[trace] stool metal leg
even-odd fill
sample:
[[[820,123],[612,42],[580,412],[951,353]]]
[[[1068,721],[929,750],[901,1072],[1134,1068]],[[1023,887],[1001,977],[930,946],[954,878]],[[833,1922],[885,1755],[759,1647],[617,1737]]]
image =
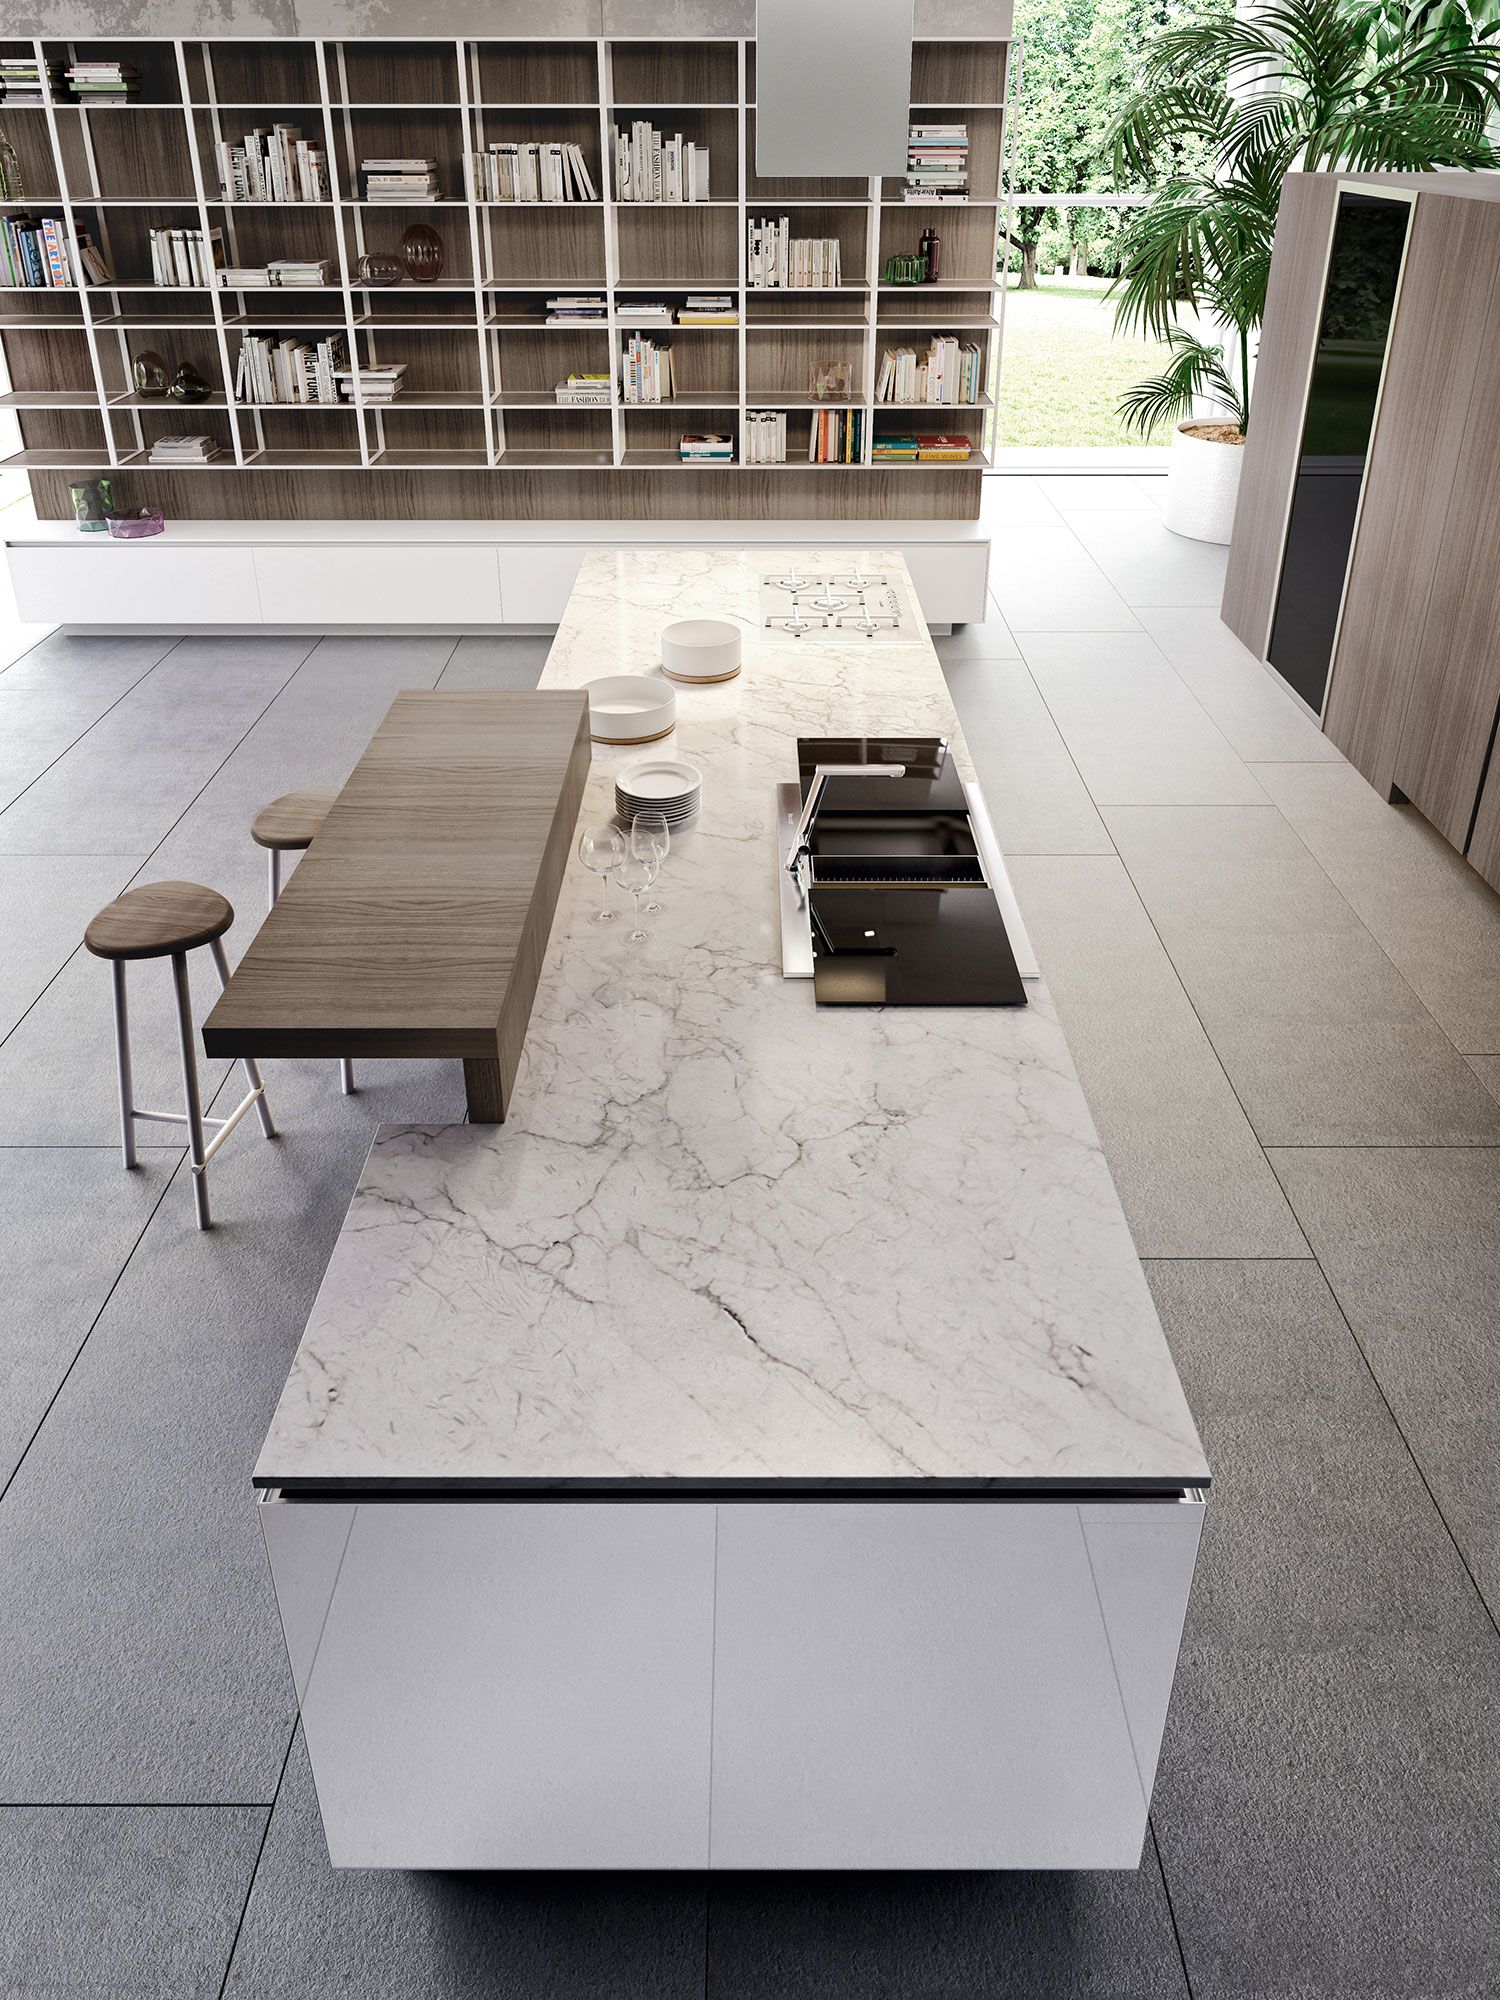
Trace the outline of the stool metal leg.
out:
[[[123,1162],[127,1170],[136,1168],[137,1160],[132,1071],[126,990],[126,969],[124,960],[111,960],[118,1083],[119,1087]]]
[[[264,1086],[257,1062],[247,1055],[242,1061],[251,1092],[254,1096],[257,1113],[264,1136],[274,1139],[276,1132],[264,1092]],[[230,975],[226,955],[220,938],[214,938],[210,943],[222,991],[227,987]]]
[[[198,1228],[207,1230],[211,1225],[206,1180],[206,1163],[203,1121],[196,1064],[186,954],[174,951],[171,957],[183,1067],[190,1157]]]
[[[273,907],[280,893],[280,854],[278,849],[270,848],[268,854],[269,902]]]

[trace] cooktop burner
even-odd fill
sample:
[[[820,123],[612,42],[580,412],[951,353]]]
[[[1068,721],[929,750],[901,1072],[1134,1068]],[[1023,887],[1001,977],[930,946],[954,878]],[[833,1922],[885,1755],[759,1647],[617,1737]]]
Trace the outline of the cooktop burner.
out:
[[[836,643],[906,643],[925,631],[904,581],[889,572],[855,568],[834,572],[804,573],[795,566],[784,573],[763,578],[759,595],[763,628],[809,642]]]

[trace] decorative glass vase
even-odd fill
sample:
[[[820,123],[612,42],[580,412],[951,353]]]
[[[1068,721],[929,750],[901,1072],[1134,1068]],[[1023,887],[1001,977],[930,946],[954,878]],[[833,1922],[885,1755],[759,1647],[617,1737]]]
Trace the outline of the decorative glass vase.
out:
[[[26,190],[18,157],[5,132],[0,129],[0,198],[9,201],[20,201],[26,199]]]
[[[445,263],[445,246],[440,234],[426,223],[414,223],[406,228],[400,240],[400,252],[409,276],[416,283],[433,283],[440,277]]]
[[[76,525],[80,532],[91,533],[105,532],[106,528],[105,514],[97,482],[89,481],[70,485],[69,492]]]
[[[809,372],[809,396],[813,401],[846,404],[851,400],[852,386],[852,365],[847,361],[834,361],[815,364]]]
[[[400,284],[406,276],[407,268],[401,257],[389,252],[372,252],[361,255],[357,265],[357,275],[362,284],[379,287],[387,287]]]
[[[172,374],[170,363],[155,350],[145,349],[133,356],[131,366],[136,392],[142,398],[152,400],[164,398],[168,395]]]
[[[170,384],[169,393],[172,398],[183,403],[195,404],[205,402],[213,392],[211,385],[191,364],[185,362],[180,365]]]

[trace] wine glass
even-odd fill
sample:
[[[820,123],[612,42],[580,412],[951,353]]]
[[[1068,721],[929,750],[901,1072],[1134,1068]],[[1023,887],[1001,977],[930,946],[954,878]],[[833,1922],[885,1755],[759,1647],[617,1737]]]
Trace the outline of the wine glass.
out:
[[[632,819],[629,844],[632,853],[648,853],[654,855],[659,875],[670,848],[670,832],[668,823],[663,813],[648,810],[637,813]],[[647,915],[662,914],[666,907],[660,900],[654,899],[641,906]]]
[[[641,925],[641,895],[651,888],[655,881],[659,865],[654,851],[626,852],[614,872],[614,878],[621,889],[632,895],[635,901],[635,927],[626,933],[628,940],[638,945],[649,941],[649,934]]]
[[[625,858],[625,844],[619,831],[610,823],[597,823],[585,827],[579,842],[579,857],[586,869],[606,879],[616,871]],[[589,922],[595,925],[612,924],[616,919],[616,913],[607,904],[589,917]]]

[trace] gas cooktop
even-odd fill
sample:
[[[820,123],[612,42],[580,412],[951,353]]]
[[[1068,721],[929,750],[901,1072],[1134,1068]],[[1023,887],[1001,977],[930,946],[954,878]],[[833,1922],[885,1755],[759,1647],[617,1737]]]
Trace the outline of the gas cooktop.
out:
[[[769,632],[811,643],[910,643],[921,636],[925,629],[913,605],[906,582],[892,572],[854,568],[823,571],[794,566],[762,575],[759,604],[763,627]]]

